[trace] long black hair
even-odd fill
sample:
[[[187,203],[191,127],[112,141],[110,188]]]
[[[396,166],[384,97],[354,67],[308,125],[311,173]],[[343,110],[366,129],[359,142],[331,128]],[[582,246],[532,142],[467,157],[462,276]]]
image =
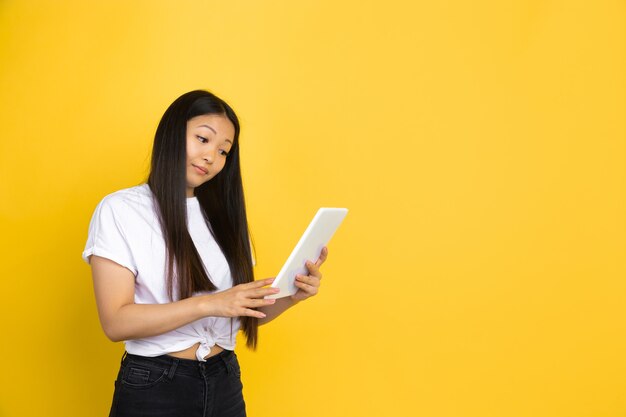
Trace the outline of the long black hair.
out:
[[[234,285],[250,282],[254,280],[252,265],[251,248],[240,167],[239,140],[240,125],[236,114],[226,102],[209,92],[202,90],[195,90],[182,95],[171,104],[164,114],[157,128],[153,147],[150,174],[147,182],[155,197],[159,212],[159,217],[167,251],[166,284],[170,300],[189,298],[195,291],[212,291],[216,289],[204,267],[187,228],[186,193],[186,128],[188,120],[199,115],[217,114],[226,116],[233,124],[235,131],[232,146],[222,170],[213,178],[195,189],[195,194],[201,207],[207,226],[221,249],[229,265]],[[258,319],[251,317],[240,317],[242,330],[247,339],[247,346],[255,349],[258,337]]]

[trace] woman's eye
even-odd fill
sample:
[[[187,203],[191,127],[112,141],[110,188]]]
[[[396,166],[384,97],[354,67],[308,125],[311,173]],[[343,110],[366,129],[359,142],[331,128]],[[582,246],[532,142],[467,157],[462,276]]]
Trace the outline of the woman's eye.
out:
[[[230,154],[226,151],[222,150],[220,150],[221,155],[226,156],[227,156]]]
[[[208,142],[208,139],[201,136],[199,136],[197,135],[198,140],[202,143],[204,143]]]

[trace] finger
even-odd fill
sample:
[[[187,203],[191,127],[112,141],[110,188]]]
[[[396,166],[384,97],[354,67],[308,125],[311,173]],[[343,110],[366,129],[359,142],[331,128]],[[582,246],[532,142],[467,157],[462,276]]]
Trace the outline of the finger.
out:
[[[268,287],[270,288],[262,288],[258,289],[250,290],[246,293],[246,297],[252,299],[256,299],[264,297],[269,295],[276,294],[280,292],[280,288],[274,288]]]
[[[318,290],[318,287],[304,283],[305,282],[295,281],[294,283],[296,287],[297,287],[305,292],[309,295],[313,295],[317,294]]]
[[[328,254],[328,249],[327,247],[323,247],[319,257],[317,261],[316,260],[316,265],[318,268],[326,261]]]
[[[267,316],[263,313],[259,311],[247,308],[245,309],[244,309],[241,315],[244,316],[254,317],[259,318],[261,319],[266,317]]]
[[[322,275],[320,271],[318,266],[310,261],[307,261],[305,265],[309,271],[309,275],[315,276],[316,277],[320,279],[322,278]]]
[[[298,282],[302,282],[309,285],[313,286],[318,287],[320,286],[321,282],[320,278],[313,276],[306,276],[298,274],[297,276],[296,274],[296,281]]]
[[[280,288],[274,288],[268,287],[266,288],[256,289],[247,295],[249,299],[254,299],[263,298],[263,297],[276,294],[280,292]]]
[[[249,283],[244,284],[240,284],[241,288],[246,289],[251,289],[260,288],[269,285],[273,282],[275,278],[268,278],[266,279],[253,281]]]
[[[246,305],[247,308],[256,308],[265,306],[275,304],[276,300],[277,299],[251,299]]]

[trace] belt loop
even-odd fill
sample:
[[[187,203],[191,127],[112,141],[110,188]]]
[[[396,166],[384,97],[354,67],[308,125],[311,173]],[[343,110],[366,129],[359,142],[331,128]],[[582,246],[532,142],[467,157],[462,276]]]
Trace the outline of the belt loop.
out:
[[[172,364],[168,371],[167,372],[167,378],[171,380],[174,376],[175,372],[179,362],[179,359],[177,358],[173,358]]]
[[[121,359],[120,364],[123,365],[124,360],[127,356],[127,351],[124,351],[124,352]]]

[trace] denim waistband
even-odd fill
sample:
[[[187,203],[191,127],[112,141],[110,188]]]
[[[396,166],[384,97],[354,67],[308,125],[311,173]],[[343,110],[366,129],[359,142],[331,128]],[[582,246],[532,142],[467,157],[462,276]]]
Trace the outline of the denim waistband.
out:
[[[130,362],[138,364],[144,363],[145,364],[156,365],[167,369],[170,376],[174,376],[174,373],[181,372],[190,375],[197,375],[198,373],[207,375],[222,371],[229,373],[233,370],[234,366],[233,362],[236,362],[236,356],[234,352],[229,350],[223,350],[223,351],[207,359],[203,362],[191,359],[178,358],[168,355],[164,355],[153,357],[147,357],[124,352],[121,361],[121,365],[124,366]]]

